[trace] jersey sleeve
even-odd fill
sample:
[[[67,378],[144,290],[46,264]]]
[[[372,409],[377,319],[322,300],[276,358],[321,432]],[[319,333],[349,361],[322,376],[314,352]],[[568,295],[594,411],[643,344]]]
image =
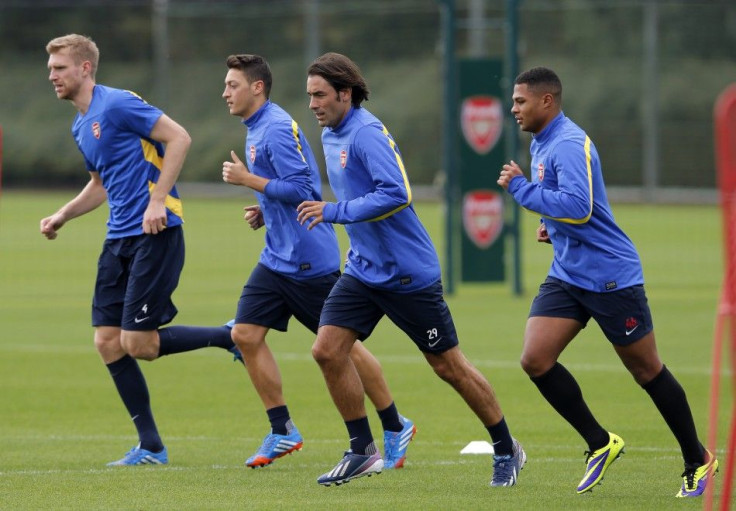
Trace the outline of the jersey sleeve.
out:
[[[391,135],[385,127],[379,128],[369,125],[360,129],[354,136],[353,149],[367,173],[365,184],[369,191],[362,196],[349,200],[327,205],[324,212],[325,219],[330,222],[343,224],[384,219],[402,210],[411,204],[412,194],[402,157]]]
[[[113,114],[109,117],[121,128],[130,131],[142,137],[149,138],[152,130],[154,126],[163,113],[160,109],[147,103],[141,97],[130,91],[121,91],[116,97],[107,109]]]
[[[310,174],[310,169],[303,151],[301,133],[296,122],[292,120],[291,124],[281,123],[274,124],[268,135],[268,156],[278,177],[272,178],[266,186],[264,192],[267,197],[284,202],[293,203],[299,202],[313,198]]]
[[[86,169],[89,172],[97,172],[97,171],[94,167],[94,166],[88,159],[84,153],[82,153],[83,158],[85,163]]]
[[[590,148],[590,140],[587,136],[584,144],[569,140],[560,142],[553,151],[550,163],[553,173],[557,180],[557,187],[553,189],[545,188],[543,184],[530,182],[521,176],[517,176],[511,180],[508,190],[522,207],[548,218],[566,223],[579,224],[586,223],[592,214],[593,200],[593,185]]]

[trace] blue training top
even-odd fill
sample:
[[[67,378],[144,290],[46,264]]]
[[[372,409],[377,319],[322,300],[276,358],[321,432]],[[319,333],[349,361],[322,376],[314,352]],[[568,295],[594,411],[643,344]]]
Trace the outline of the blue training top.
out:
[[[280,107],[269,100],[251,116],[242,122],[248,127],[245,143],[245,159],[251,172],[256,175],[270,180],[262,193],[256,192],[256,196],[263,214],[266,230],[266,244],[261,253],[260,262],[271,270],[298,279],[314,278],[340,270],[340,253],[336,235],[332,225],[321,223],[310,231],[297,221],[297,206],[304,200],[321,201],[321,180],[318,167],[310,146],[296,122]]]
[[[416,214],[412,204],[412,194],[408,178],[399,149],[388,131],[376,117],[364,108],[351,108],[337,128],[323,128],[322,136],[329,182],[339,202],[327,204],[323,211],[324,221],[344,224],[350,240],[350,248],[345,272],[370,286],[397,292],[409,292],[425,288],[439,280],[441,276],[438,258],[430,237]]]
[[[162,114],[161,110],[148,104],[134,93],[100,85],[94,85],[93,96],[89,109],[84,115],[77,113],[72,124],[72,133],[79,149],[83,154],[88,171],[99,173],[107,195],[109,210],[107,238],[112,239],[143,234],[143,215],[150,201],[150,193],[159,179],[164,153],[163,145],[150,138],[150,132]],[[175,186],[165,200],[168,228],[182,224],[182,206]]]
[[[589,291],[606,292],[644,283],[640,259],[632,242],[615,222],[606,194],[599,157],[596,148],[585,132],[561,112],[539,133],[534,136],[531,145],[531,183],[524,176],[516,176],[510,182],[508,190],[522,207],[541,215],[554,249],[554,256],[549,275]]]

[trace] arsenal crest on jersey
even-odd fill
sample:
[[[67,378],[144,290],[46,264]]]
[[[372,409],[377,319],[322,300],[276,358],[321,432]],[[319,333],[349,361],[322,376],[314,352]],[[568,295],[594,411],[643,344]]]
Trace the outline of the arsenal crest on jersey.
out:
[[[500,193],[490,190],[474,190],[465,194],[463,198],[463,224],[465,231],[472,242],[481,249],[489,248],[499,236],[503,229],[503,199]]]
[[[345,168],[346,167],[347,155],[347,151],[345,150],[341,150],[340,155],[340,164],[342,168]]]
[[[461,128],[466,141],[474,151],[481,155],[487,154],[497,143],[503,130],[503,105],[500,99],[492,96],[476,95],[464,99],[461,106]]]
[[[544,164],[540,162],[537,169],[537,174],[538,182],[542,182],[544,178]]]
[[[101,135],[101,130],[100,123],[98,122],[94,122],[91,127],[94,137],[99,140]]]
[[[251,163],[254,163],[256,158],[256,147],[253,145],[251,145],[249,149],[249,156]]]

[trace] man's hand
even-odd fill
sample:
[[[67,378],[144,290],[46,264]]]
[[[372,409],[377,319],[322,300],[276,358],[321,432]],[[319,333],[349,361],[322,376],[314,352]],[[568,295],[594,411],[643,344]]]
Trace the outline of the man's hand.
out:
[[[323,212],[326,202],[322,201],[303,201],[297,208],[298,213],[297,220],[302,225],[309,221],[307,228],[310,230],[320,223],[324,222]]]
[[[262,213],[261,208],[257,205],[253,205],[244,207],[245,215],[244,213],[244,218],[251,228],[251,229],[256,230],[264,226],[265,224]]]
[[[523,172],[519,165],[512,160],[507,164],[503,165],[500,175],[497,182],[504,190],[508,190],[509,183],[514,177],[519,176],[524,176]]]
[[[223,181],[229,184],[245,186],[247,176],[250,172],[242,161],[238,157],[234,151],[231,151],[232,162],[226,161],[223,163],[222,172]]]
[[[167,225],[167,215],[164,203],[156,200],[151,200],[144,214],[142,227],[145,234],[157,234],[163,231]]]
[[[544,223],[540,223],[540,224],[536,231],[537,241],[541,243],[551,243],[548,232],[547,231],[546,226]]]
[[[63,226],[65,222],[61,214],[57,212],[55,214],[45,218],[40,221],[40,230],[41,234],[45,236],[49,240],[53,240],[57,238],[58,234],[58,230]]]

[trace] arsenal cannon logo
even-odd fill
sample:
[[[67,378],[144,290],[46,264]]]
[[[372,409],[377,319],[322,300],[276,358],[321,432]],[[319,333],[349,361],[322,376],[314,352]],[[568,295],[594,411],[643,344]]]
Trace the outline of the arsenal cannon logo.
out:
[[[501,100],[495,97],[482,95],[477,95],[465,98],[461,106],[461,127],[465,139],[474,151],[481,155],[487,154],[497,143],[503,130],[503,106]]]
[[[462,207],[463,217],[463,226],[470,240],[481,249],[489,248],[502,232],[504,223],[503,206],[503,199],[500,193],[490,190],[474,190],[464,194]]]

